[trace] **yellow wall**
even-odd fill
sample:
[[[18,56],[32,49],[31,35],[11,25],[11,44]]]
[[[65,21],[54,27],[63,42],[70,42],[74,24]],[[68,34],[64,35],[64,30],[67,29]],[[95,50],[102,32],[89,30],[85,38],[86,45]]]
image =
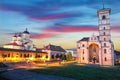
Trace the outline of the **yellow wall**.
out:
[[[1,62],[4,61],[16,62],[23,61],[31,61],[38,60],[42,60],[46,59],[47,54],[45,53],[37,53],[41,55],[41,57],[40,58],[36,58],[36,56],[37,52],[30,52],[16,51],[10,51],[0,50],[0,60]],[[25,57],[24,55],[29,55],[29,57]],[[4,54],[6,54],[6,57],[3,57]]]

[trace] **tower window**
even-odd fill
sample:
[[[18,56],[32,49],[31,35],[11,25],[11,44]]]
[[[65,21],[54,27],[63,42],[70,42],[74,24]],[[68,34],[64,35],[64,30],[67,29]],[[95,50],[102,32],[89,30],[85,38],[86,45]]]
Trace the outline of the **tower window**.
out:
[[[104,60],[107,61],[107,60],[106,56]]]
[[[106,46],[106,43],[104,43],[104,46]]]
[[[104,15],[103,14],[102,19],[106,19],[106,16]]]
[[[86,46],[84,45],[83,43],[82,47]]]
[[[83,55],[84,53],[84,48],[83,50]]]
[[[105,35],[105,32],[102,34]]]
[[[105,31],[105,26],[104,29]]]
[[[104,49],[104,53],[108,52],[106,51],[108,50]]]
[[[106,38],[104,38],[104,41],[106,41]]]
[[[84,61],[84,56],[83,59]]]

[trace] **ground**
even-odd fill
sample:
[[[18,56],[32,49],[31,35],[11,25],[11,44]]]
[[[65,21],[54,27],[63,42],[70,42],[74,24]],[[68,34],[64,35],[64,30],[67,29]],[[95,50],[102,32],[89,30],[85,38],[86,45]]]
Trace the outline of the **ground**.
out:
[[[52,67],[40,69],[32,70],[31,71],[44,74],[48,74],[60,76],[72,78],[76,80],[99,80],[97,79],[102,80],[119,80],[120,78],[120,67],[113,67],[107,66],[101,67],[97,65],[84,65],[71,64],[67,65],[58,67]]]
[[[42,80],[40,79],[45,80],[119,80],[120,78],[120,66],[103,66],[88,64],[78,64],[74,62],[76,61],[68,61],[66,62],[56,62],[40,63],[34,63],[30,64],[24,63],[8,63],[6,64],[10,66],[11,67],[7,68],[7,72],[5,72],[1,74],[0,74],[1,76],[11,80]],[[1,77],[0,79],[1,80]]]

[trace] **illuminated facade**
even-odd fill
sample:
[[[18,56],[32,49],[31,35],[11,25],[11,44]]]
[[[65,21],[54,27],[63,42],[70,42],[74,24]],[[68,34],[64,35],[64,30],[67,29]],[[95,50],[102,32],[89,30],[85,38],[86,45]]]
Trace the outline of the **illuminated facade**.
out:
[[[49,55],[45,52],[41,52],[41,50],[39,50],[35,47],[33,43],[30,39],[30,34],[28,30],[26,29],[23,33],[17,34],[16,34],[12,37],[12,41],[10,43],[3,45],[3,48],[0,48],[0,61],[5,61],[10,62],[8,61],[12,62],[17,61],[17,62],[22,61],[28,61],[33,60],[31,61],[38,60],[47,60],[49,59],[45,57]]]
[[[49,44],[49,45],[43,47],[45,48],[42,48],[42,52],[44,52],[48,53],[48,60],[57,60],[61,58],[59,57],[63,57],[61,56],[65,55],[65,51],[61,46],[57,46]]]
[[[19,33],[18,35],[16,34],[12,37],[12,41],[10,43],[6,44],[3,46],[4,48],[13,49],[28,50],[30,50],[35,51],[36,49],[34,45],[30,39],[30,34],[28,30],[27,32],[27,28],[23,33]]]
[[[94,33],[91,37],[87,37],[82,39],[78,41],[77,42],[78,59],[78,63],[92,64],[107,65],[114,65],[114,46],[112,41],[111,40],[110,24],[110,15],[111,9],[107,8],[108,9],[104,8],[100,10],[98,10],[99,26],[99,36],[94,35]]]
[[[6,62],[4,61],[10,62],[14,62],[27,61],[31,61],[42,60],[40,61],[44,60],[47,60],[46,55],[47,57],[47,53],[39,51],[34,51],[22,50],[14,49],[0,48],[0,62]]]

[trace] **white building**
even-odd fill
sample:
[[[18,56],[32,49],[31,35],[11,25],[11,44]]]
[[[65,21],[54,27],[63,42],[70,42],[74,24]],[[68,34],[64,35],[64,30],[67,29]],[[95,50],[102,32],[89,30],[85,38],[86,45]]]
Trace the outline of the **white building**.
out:
[[[99,23],[98,27],[99,25],[99,36],[94,35],[94,33],[91,37],[87,37],[82,39],[78,41],[77,42],[78,59],[78,63],[92,64],[107,65],[114,65],[114,46],[112,41],[111,40],[111,36],[110,21],[110,15],[111,9],[109,8],[104,8],[100,10],[99,9],[97,13],[98,15]]]
[[[3,46],[4,48],[15,49],[28,50],[30,50],[35,51],[36,49],[31,40],[30,39],[30,34],[27,30],[27,29],[22,33],[17,35],[16,33],[12,38],[12,41],[10,43],[6,44]]]
[[[58,57],[59,55],[59,57],[64,55],[65,54],[65,50],[60,46],[53,45],[49,44],[49,45],[43,47],[45,48],[42,48],[42,52],[44,52],[48,53],[48,60],[56,60],[57,58],[55,57]]]

